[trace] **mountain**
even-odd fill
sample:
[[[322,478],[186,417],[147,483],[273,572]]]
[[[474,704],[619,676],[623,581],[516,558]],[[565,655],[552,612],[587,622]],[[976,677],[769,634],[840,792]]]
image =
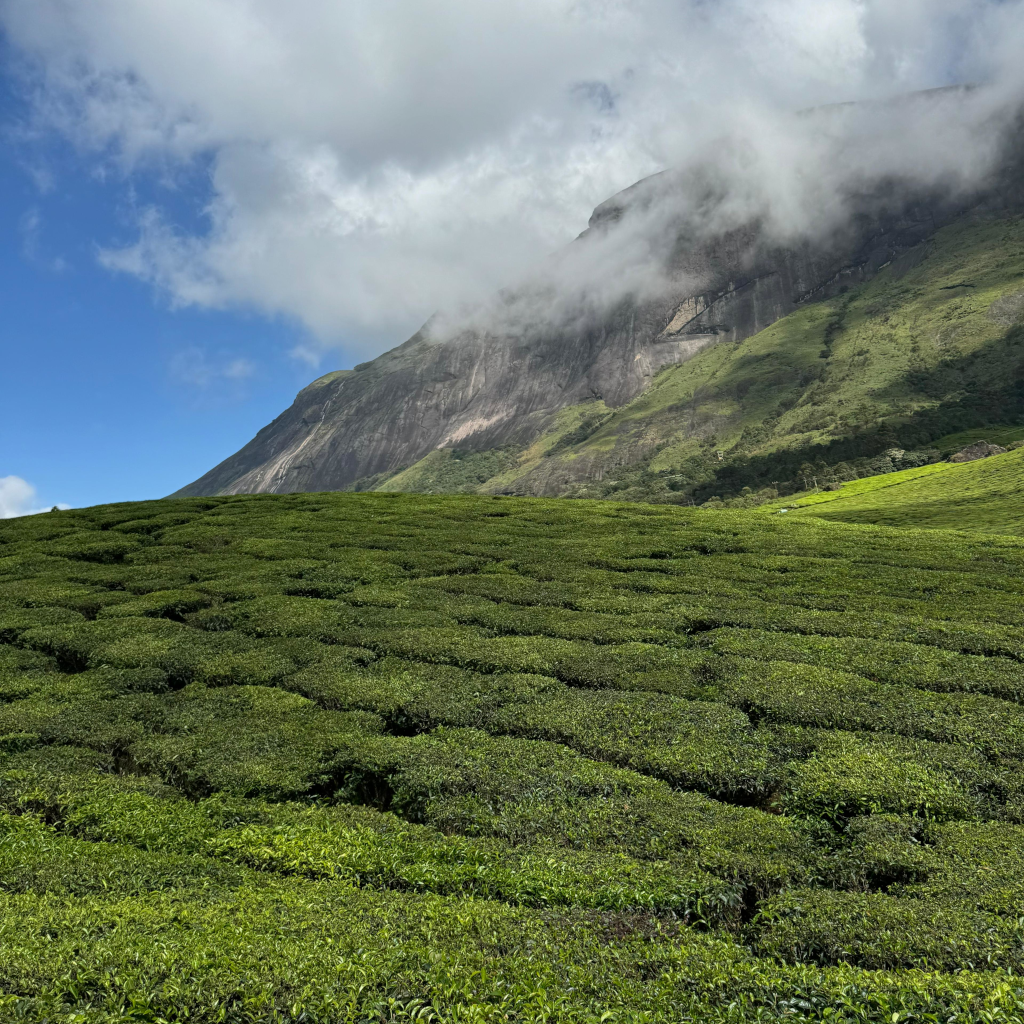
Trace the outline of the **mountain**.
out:
[[[718,234],[704,235],[682,216],[659,227],[667,239],[656,270],[664,286],[648,295],[630,294],[583,318],[538,314],[545,300],[527,289],[507,297],[484,325],[443,333],[431,322],[402,345],[352,370],[329,373],[300,392],[292,406],[240,450],[177,495],[381,489],[439,492],[466,491],[700,502],[797,482],[802,464],[874,458],[889,448],[918,449],[953,431],[993,422],[1015,422],[1024,412],[1017,322],[1024,261],[1022,163],[1014,158],[987,189],[963,196],[886,179],[848,198],[852,214],[842,229],[784,244],[757,218]],[[713,207],[728,200],[693,175],[662,174],[639,183],[600,206],[563,259],[580,266],[667,211]]]
[[[1024,423],[1024,223],[1019,218],[963,216],[896,260],[869,281],[833,299],[812,303],[738,344],[717,345],[658,375],[646,392],[614,411],[595,403],[565,410],[560,423],[519,456],[513,469],[478,486],[487,491],[696,502],[775,490],[782,494],[806,490],[816,474],[823,484],[929,463],[958,450],[953,434],[976,427]],[[455,460],[456,453],[439,453],[384,484],[383,488],[431,490],[430,468]],[[894,461],[886,452],[903,452]]]

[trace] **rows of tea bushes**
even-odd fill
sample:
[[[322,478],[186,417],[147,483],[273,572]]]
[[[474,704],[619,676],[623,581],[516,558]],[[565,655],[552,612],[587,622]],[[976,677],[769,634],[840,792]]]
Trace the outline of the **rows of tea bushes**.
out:
[[[354,1021],[1024,1021],[1024,540],[959,533],[901,531],[736,512],[503,498],[346,494],[167,500],[45,514],[0,525],[0,1019],[71,1021],[317,1022]]]

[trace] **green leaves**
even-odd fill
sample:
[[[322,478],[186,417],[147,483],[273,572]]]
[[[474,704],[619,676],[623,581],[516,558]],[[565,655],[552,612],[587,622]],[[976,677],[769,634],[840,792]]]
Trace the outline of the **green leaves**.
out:
[[[0,522],[0,1007],[30,1019],[324,1022],[340,1020],[831,1021],[1021,1019],[1019,906],[1024,905],[1024,719],[1019,708],[1024,680],[1024,546],[1012,539],[889,531],[662,507],[364,494],[172,501],[62,513],[60,520]]]

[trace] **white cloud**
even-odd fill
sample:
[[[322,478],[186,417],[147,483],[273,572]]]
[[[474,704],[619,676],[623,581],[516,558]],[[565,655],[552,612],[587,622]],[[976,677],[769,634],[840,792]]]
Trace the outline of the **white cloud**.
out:
[[[209,231],[183,234],[159,206],[141,211],[136,243],[103,252],[106,265],[153,282],[179,303],[213,307],[240,306],[296,317],[323,343],[371,352],[401,340],[429,315],[518,279],[582,229],[593,205],[648,173],[715,153],[741,198],[769,199],[780,223],[800,214],[808,187],[825,195],[832,183],[814,177],[836,154],[785,115],[796,109],[977,79],[1016,90],[1024,22],[1022,0],[563,0],[305,0],[301,5],[269,0],[0,0],[0,24],[26,60],[40,122],[74,139],[89,159],[132,173],[170,174],[198,159],[210,162]],[[967,173],[963,134],[919,130],[911,141],[900,123],[866,145],[863,125],[855,125],[854,165],[925,168]],[[729,152],[715,141],[731,134],[747,142]]]
[[[254,365],[248,360],[244,358],[237,358],[227,362],[222,371],[223,375],[230,380],[242,380],[251,377],[255,371]]]
[[[35,266],[59,274],[69,268],[66,262],[62,257],[50,257],[44,254],[41,239],[43,223],[39,210],[33,207],[26,211],[19,220],[19,229],[22,240],[22,254],[26,261]]]
[[[34,507],[37,500],[36,488],[18,476],[10,475],[5,477],[0,477],[0,519],[8,519],[50,511],[52,506],[44,507]],[[62,503],[58,507],[62,509],[71,507]]]
[[[237,384],[253,376],[256,370],[255,364],[243,357],[228,358],[212,357],[203,349],[193,346],[178,351],[170,360],[169,368],[172,379],[179,383],[195,389],[204,390],[225,382]]]

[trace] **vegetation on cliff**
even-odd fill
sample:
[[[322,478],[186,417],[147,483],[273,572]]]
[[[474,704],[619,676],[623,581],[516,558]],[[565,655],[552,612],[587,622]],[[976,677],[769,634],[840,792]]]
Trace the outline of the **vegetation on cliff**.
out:
[[[959,464],[945,462],[843,484],[839,489],[803,495],[795,501],[784,499],[764,505],[765,512],[786,508],[789,514],[811,515],[844,522],[953,529],[967,529],[994,533],[1024,535],[1024,449],[1023,445],[1015,450],[980,460]]]
[[[683,364],[664,368],[638,398],[615,410],[598,400],[562,410],[552,426],[509,465],[510,452],[437,452],[385,483],[377,480],[356,486],[435,493],[469,491],[701,504],[714,499],[750,498],[749,505],[821,486],[928,464],[962,447],[950,436],[981,427],[980,434],[1024,436],[1024,219],[962,219],[896,259],[871,280],[826,301],[814,301],[743,342],[714,344]]]

